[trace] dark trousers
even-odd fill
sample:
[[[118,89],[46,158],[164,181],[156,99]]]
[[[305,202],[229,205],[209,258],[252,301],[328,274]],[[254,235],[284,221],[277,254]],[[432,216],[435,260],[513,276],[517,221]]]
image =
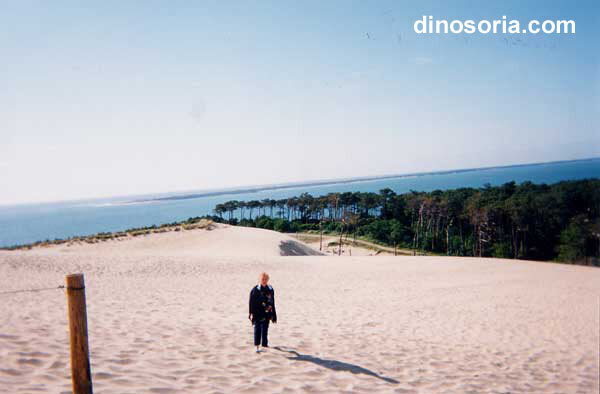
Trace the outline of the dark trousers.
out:
[[[261,345],[261,339],[262,341],[262,346],[268,346],[268,333],[269,321],[270,320],[266,319],[262,321],[256,321],[254,324],[254,345],[257,346]]]

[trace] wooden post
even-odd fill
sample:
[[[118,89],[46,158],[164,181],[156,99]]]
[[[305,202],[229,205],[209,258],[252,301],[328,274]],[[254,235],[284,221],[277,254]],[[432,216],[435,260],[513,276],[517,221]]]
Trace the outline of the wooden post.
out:
[[[73,394],[92,394],[92,384],[88,342],[87,319],[85,289],[84,278],[83,274],[66,275],[66,283],[68,308],[70,339],[71,367]]]
[[[320,238],[320,246],[319,250],[322,251],[322,221],[319,222]]]
[[[343,222],[341,228],[340,233],[339,248],[338,252],[338,256],[341,256],[342,248],[342,240],[344,225]]]

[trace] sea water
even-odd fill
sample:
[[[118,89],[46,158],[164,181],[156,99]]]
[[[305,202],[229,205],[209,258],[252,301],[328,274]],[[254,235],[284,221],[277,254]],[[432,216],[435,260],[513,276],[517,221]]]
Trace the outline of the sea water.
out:
[[[184,220],[190,217],[212,214],[216,204],[231,200],[245,200],[280,199],[299,195],[305,192],[318,196],[333,192],[377,192],[384,188],[390,188],[397,193],[451,189],[463,187],[480,187],[486,184],[497,185],[512,181],[519,183],[527,181],[550,184],[558,181],[600,177],[600,158],[587,160],[461,171],[446,173],[434,173],[383,179],[348,181],[343,183],[307,185],[271,189],[262,186],[259,191],[249,191],[245,188],[241,189],[214,190],[207,196],[191,198],[155,200],[166,194],[131,197],[118,197],[92,200],[6,206],[0,206],[0,247],[30,243],[41,240],[63,238],[81,235],[88,235],[100,232],[111,232]]]

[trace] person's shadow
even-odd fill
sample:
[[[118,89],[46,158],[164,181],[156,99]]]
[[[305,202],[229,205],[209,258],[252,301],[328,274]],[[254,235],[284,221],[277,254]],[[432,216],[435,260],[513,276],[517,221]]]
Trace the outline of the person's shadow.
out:
[[[375,377],[389,383],[398,384],[399,382],[394,379],[382,376],[372,371],[354,364],[347,363],[335,360],[324,359],[308,355],[301,354],[296,351],[291,349],[287,350],[279,346],[272,347],[279,351],[289,353],[293,355],[292,357],[285,356],[287,359],[301,361],[306,361],[311,362],[323,367],[331,369],[335,371],[347,371],[356,374],[363,374]]]

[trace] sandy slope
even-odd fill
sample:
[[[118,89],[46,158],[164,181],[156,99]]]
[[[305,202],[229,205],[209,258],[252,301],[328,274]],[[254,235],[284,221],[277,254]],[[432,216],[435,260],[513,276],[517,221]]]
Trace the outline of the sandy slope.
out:
[[[306,255],[322,255],[319,252],[287,235],[263,229],[239,227],[213,223],[207,230],[198,230],[162,233],[110,241],[93,244],[78,244],[70,246],[64,244],[58,247],[40,248],[34,249],[33,253],[39,252],[42,248],[42,254],[53,253],[69,253],[134,255],[171,256],[178,255],[218,257],[216,256],[251,256],[256,257]]]
[[[65,274],[82,271],[86,273],[92,369],[96,393],[286,393],[290,392],[487,393],[594,393],[598,391],[598,349],[600,269],[543,263],[468,258],[367,256],[282,256],[281,243],[291,240],[287,236],[263,230],[220,227],[211,231],[158,234],[135,240],[69,248],[59,247],[22,252],[0,252],[0,291],[61,285]],[[61,289],[41,293],[0,294],[0,393],[70,392],[65,296]],[[271,349],[257,356],[251,349],[251,327],[247,319],[247,295],[261,270],[269,271],[276,293],[280,324],[271,326]],[[300,245],[290,245],[292,253],[307,252]]]

